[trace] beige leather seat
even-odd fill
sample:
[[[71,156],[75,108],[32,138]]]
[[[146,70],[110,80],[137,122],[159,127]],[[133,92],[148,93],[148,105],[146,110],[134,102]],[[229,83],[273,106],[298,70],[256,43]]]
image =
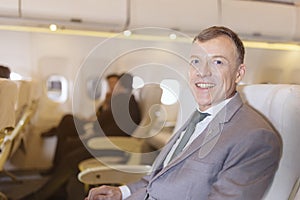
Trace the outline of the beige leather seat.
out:
[[[265,116],[273,125],[281,135],[283,142],[283,153],[279,168],[275,176],[273,183],[265,197],[264,200],[284,200],[282,199],[296,200],[296,194],[298,200],[300,195],[299,188],[300,166],[300,151],[299,153],[300,142],[300,85],[269,84],[258,84],[256,85],[241,86],[239,89],[245,101]]]
[[[15,108],[18,93],[17,84],[10,80],[6,79],[0,79],[0,94],[1,98],[0,109],[1,110],[0,115],[0,172],[4,172],[14,178],[14,176],[8,172],[4,170],[4,165],[9,158],[10,157],[13,146],[14,141],[12,135],[12,133],[14,129],[16,123]]]
[[[12,154],[17,151],[23,141],[24,147],[25,150],[26,143],[24,142],[26,139],[28,128],[29,123],[31,119],[33,112],[31,107],[32,103],[32,85],[30,80],[19,80],[17,81],[16,81],[18,88],[18,97],[16,105],[16,121],[15,128],[11,135],[11,139],[15,141],[13,145],[11,154]]]
[[[94,158],[82,161],[78,166],[81,171],[78,175],[78,179],[85,184],[99,184],[104,182],[109,183],[123,184],[133,180],[132,178],[136,179],[141,177],[148,173],[151,168],[149,165],[140,165],[145,138],[149,137],[150,132],[157,122],[161,111],[161,100],[162,90],[158,84],[150,84],[145,86],[140,90],[139,97],[139,103],[142,115],[142,120],[138,128],[134,132],[131,137],[96,137],[89,140],[87,144],[88,147],[94,150],[103,150],[107,149],[123,151],[128,154],[128,159],[124,165],[120,165],[120,160],[123,160],[115,157],[102,157]],[[116,174],[116,177],[122,177],[120,181],[110,174],[112,173]],[[110,181],[105,178],[102,177],[111,177]]]

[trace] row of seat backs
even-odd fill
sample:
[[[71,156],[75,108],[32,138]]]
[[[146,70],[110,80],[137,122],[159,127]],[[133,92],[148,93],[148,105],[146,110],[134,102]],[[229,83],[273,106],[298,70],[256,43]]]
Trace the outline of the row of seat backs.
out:
[[[38,83],[33,81],[22,80],[14,81],[8,79],[4,79],[0,78],[0,90],[1,100],[0,107],[1,111],[0,120],[0,129],[7,127],[14,127],[17,123],[21,117],[23,113],[26,108],[31,106],[37,101],[40,96],[40,91],[42,91],[38,89]]]
[[[166,126],[170,125],[175,126],[177,118],[179,103],[177,102],[171,105],[166,105],[161,102],[163,91],[159,84],[148,84],[139,89],[138,98],[140,108],[141,112],[142,120],[139,127],[132,135],[141,138],[147,138],[152,136],[158,132],[148,133],[155,128],[156,130],[160,130]]]
[[[37,82],[32,81],[22,80],[15,81],[1,78],[0,81],[0,93],[1,97],[0,108],[0,139],[0,151],[0,171],[2,171],[5,163],[8,158],[17,150],[21,142],[23,136],[22,134],[36,108],[36,106],[40,93]]]

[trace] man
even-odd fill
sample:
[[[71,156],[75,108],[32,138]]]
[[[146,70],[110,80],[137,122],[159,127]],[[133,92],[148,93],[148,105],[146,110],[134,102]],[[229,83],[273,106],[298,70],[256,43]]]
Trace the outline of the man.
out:
[[[193,122],[193,116],[187,122],[170,140],[157,157],[150,175],[143,177],[140,181],[125,186],[117,187],[103,186],[91,189],[86,200],[103,199],[120,200],[124,198],[138,200],[148,199],[171,200],[176,199],[208,200],[235,200],[239,199],[248,200],[260,200],[271,183],[279,163],[282,145],[280,137],[262,117],[248,106],[243,104],[240,96],[236,91],[236,85],[243,77],[245,73],[244,56],[244,48],[242,42],[233,31],[225,27],[210,27],[195,37],[191,52],[189,75],[190,86],[198,106],[197,112],[207,113],[205,118],[198,123],[183,150],[176,155],[176,151],[189,132],[189,125]]]

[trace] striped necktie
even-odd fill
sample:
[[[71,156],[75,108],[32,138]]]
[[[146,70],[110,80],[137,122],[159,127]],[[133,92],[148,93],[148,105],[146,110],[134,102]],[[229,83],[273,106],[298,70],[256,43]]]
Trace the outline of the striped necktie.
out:
[[[203,113],[196,111],[193,115],[191,120],[186,129],[186,131],[183,136],[181,140],[175,150],[170,160],[170,161],[176,157],[184,148],[188,142],[191,136],[194,132],[195,130],[196,124],[203,120],[208,116],[211,115],[207,113]]]

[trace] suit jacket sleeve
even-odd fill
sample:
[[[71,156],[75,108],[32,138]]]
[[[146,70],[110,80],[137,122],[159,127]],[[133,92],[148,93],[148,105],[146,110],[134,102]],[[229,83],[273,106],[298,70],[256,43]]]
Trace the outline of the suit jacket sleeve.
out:
[[[146,193],[146,188],[149,182],[150,175],[146,175],[148,176],[145,176],[141,179],[138,181],[133,183],[127,184],[128,188],[129,188],[132,195],[128,198],[126,199],[143,199],[145,197]]]

